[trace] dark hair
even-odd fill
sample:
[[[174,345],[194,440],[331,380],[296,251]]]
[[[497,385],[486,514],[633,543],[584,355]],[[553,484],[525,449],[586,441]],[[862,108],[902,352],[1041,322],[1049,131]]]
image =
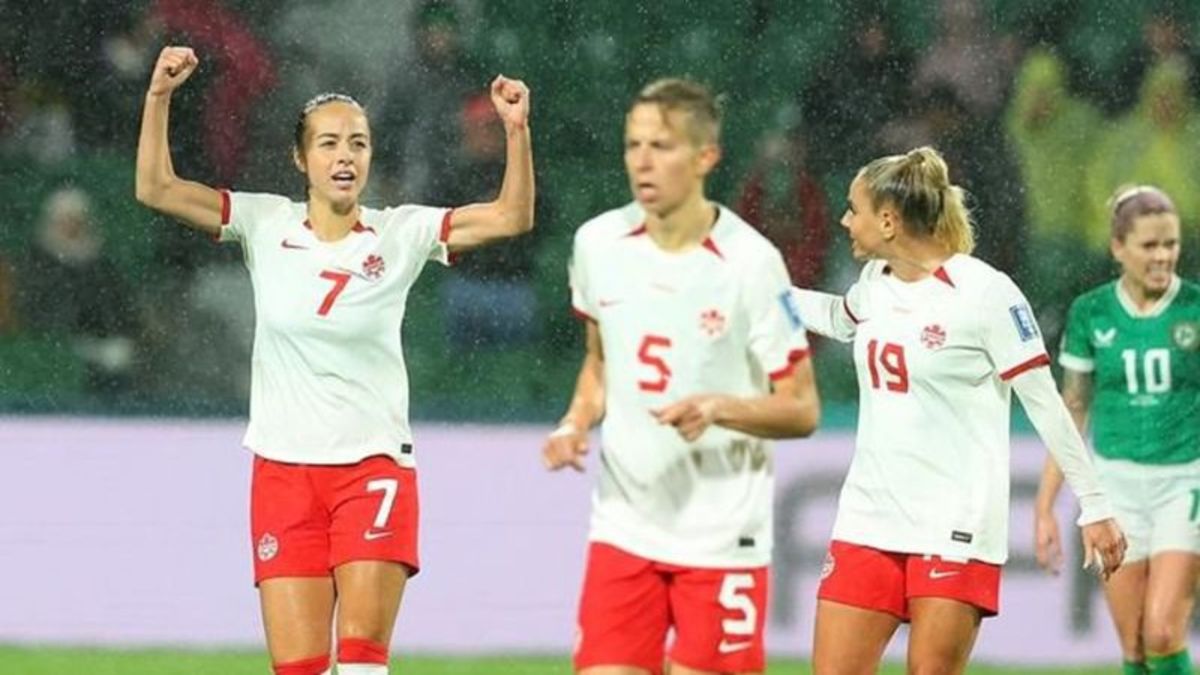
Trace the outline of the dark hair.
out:
[[[703,85],[688,80],[676,78],[665,78],[653,82],[645,86],[634,99],[630,109],[640,104],[655,104],[663,111],[680,111],[689,114],[689,120],[686,131],[694,144],[719,143],[722,109],[721,101],[716,97]]]
[[[887,156],[872,161],[859,171],[858,178],[862,179],[872,200],[872,207],[877,210],[887,203],[898,211],[905,227],[914,235],[933,238],[953,252],[968,254],[974,249],[974,233],[970,213],[965,203],[965,191],[950,182],[948,166],[939,152],[932,147],[922,146],[902,155]]]
[[[1127,185],[1119,186],[1108,201],[1111,217],[1111,237],[1119,241],[1124,241],[1133,227],[1134,221],[1140,217],[1159,214],[1178,214],[1176,207],[1170,197],[1159,188],[1148,185]]]
[[[298,117],[294,131],[294,140],[295,148],[302,151],[304,147],[304,135],[307,119],[311,112],[322,105],[333,102],[340,102],[350,104],[365,112],[365,108],[354,98],[345,94],[330,92],[326,92],[313,97],[304,104]]]

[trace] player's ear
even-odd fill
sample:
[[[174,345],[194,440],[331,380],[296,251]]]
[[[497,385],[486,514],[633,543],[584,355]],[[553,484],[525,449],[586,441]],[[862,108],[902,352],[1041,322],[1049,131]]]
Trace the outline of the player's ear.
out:
[[[880,209],[878,216],[878,223],[881,235],[884,241],[890,242],[899,234],[899,230],[901,226],[898,215],[894,209],[886,205]]]
[[[299,148],[293,145],[292,156],[293,164],[298,171],[303,174],[307,174],[306,165],[303,157]]]
[[[706,143],[700,147],[698,155],[699,167],[702,176],[707,176],[716,166],[722,158],[722,152],[720,146],[714,143]]]

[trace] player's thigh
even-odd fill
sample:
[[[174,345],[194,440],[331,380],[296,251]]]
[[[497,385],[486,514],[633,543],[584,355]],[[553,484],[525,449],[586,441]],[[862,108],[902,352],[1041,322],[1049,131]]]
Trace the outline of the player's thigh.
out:
[[[662,671],[653,671],[645,669],[628,666],[595,666],[586,668],[577,671],[578,675],[656,675]]]
[[[909,605],[911,620],[907,660],[909,673],[913,675],[956,675],[965,671],[983,616],[981,610],[974,605],[960,600],[938,597],[917,597],[911,599]]]
[[[600,668],[613,668],[612,673],[661,673],[665,652],[664,647],[671,620],[667,582],[654,563],[607,544],[592,542],[589,550],[578,616],[578,633],[574,662],[576,671],[593,675],[606,672]]]
[[[765,567],[725,570],[713,569],[675,568],[671,573],[670,594],[671,614],[674,618],[675,638],[670,654],[671,673],[757,673],[765,670],[764,634],[769,593],[769,570]]]
[[[1154,555],[1149,564],[1144,617],[1144,637],[1147,650],[1158,653],[1172,653],[1186,647],[1187,633],[1194,605],[1197,582],[1200,577],[1200,555],[1182,551],[1169,551]]]
[[[269,653],[273,663],[288,663],[330,653],[330,627],[332,622],[335,599],[333,580],[328,577],[275,577],[261,581],[259,585],[260,600]]]
[[[884,650],[902,620],[892,613],[854,606],[827,599],[819,599],[816,612],[812,665],[814,675],[872,675],[877,674]]]
[[[344,563],[335,568],[334,575],[338,601],[336,623],[337,638],[361,638],[385,645],[390,644],[393,629],[408,577],[408,568],[397,562],[371,560],[362,560]]]

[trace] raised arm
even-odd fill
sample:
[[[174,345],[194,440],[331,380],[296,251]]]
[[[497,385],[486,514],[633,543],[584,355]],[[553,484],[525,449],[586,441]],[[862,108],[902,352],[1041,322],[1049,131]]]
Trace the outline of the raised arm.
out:
[[[1035,544],[1038,563],[1044,568],[1055,573],[1060,570],[1063,557],[1060,536],[1054,510],[1054,505],[1064,480],[1063,474],[1052,456],[1047,454],[1039,484],[1035,502]],[[1076,428],[1082,437],[1086,429],[1092,394],[1092,377],[1090,373],[1064,368],[1063,375],[1062,398]]]
[[[555,470],[570,466],[578,471],[583,471],[589,430],[603,418],[605,409],[604,356],[598,325],[594,321],[586,320],[586,351],[571,402],[557,429],[549,434],[543,448],[543,462],[548,469]]]
[[[168,126],[171,95],[196,69],[198,61],[192,49],[187,47],[167,46],[161,51],[153,71],[146,96],[138,145],[136,173],[136,198],[140,203],[184,222],[192,227],[214,236],[218,235],[222,224],[223,199],[221,194],[212,188],[196,182],[180,179],[174,172],[169,147]]]
[[[451,252],[458,252],[529,232],[533,228],[535,192],[531,141],[528,121],[530,108],[530,93],[525,84],[518,80],[511,80],[500,75],[491,84],[491,100],[503,122],[506,133],[506,166],[498,197],[491,202],[474,204],[456,209],[451,216],[451,228],[447,245]]]

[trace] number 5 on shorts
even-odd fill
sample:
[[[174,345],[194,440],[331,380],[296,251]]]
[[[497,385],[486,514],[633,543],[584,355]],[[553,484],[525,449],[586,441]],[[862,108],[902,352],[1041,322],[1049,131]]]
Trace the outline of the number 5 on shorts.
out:
[[[722,619],[722,627],[724,634],[732,636],[750,636],[754,634],[757,623],[757,610],[750,596],[744,593],[754,588],[755,584],[754,576],[746,573],[727,573],[724,578],[718,600],[723,608],[732,611],[740,612],[741,616],[737,618]]]
[[[384,493],[380,503],[380,507],[373,522],[373,526],[376,530],[383,529],[386,525],[392,509],[398,489],[398,482],[396,479],[388,478],[386,479],[378,479],[372,480],[367,483],[367,492],[374,492],[381,491]]]

